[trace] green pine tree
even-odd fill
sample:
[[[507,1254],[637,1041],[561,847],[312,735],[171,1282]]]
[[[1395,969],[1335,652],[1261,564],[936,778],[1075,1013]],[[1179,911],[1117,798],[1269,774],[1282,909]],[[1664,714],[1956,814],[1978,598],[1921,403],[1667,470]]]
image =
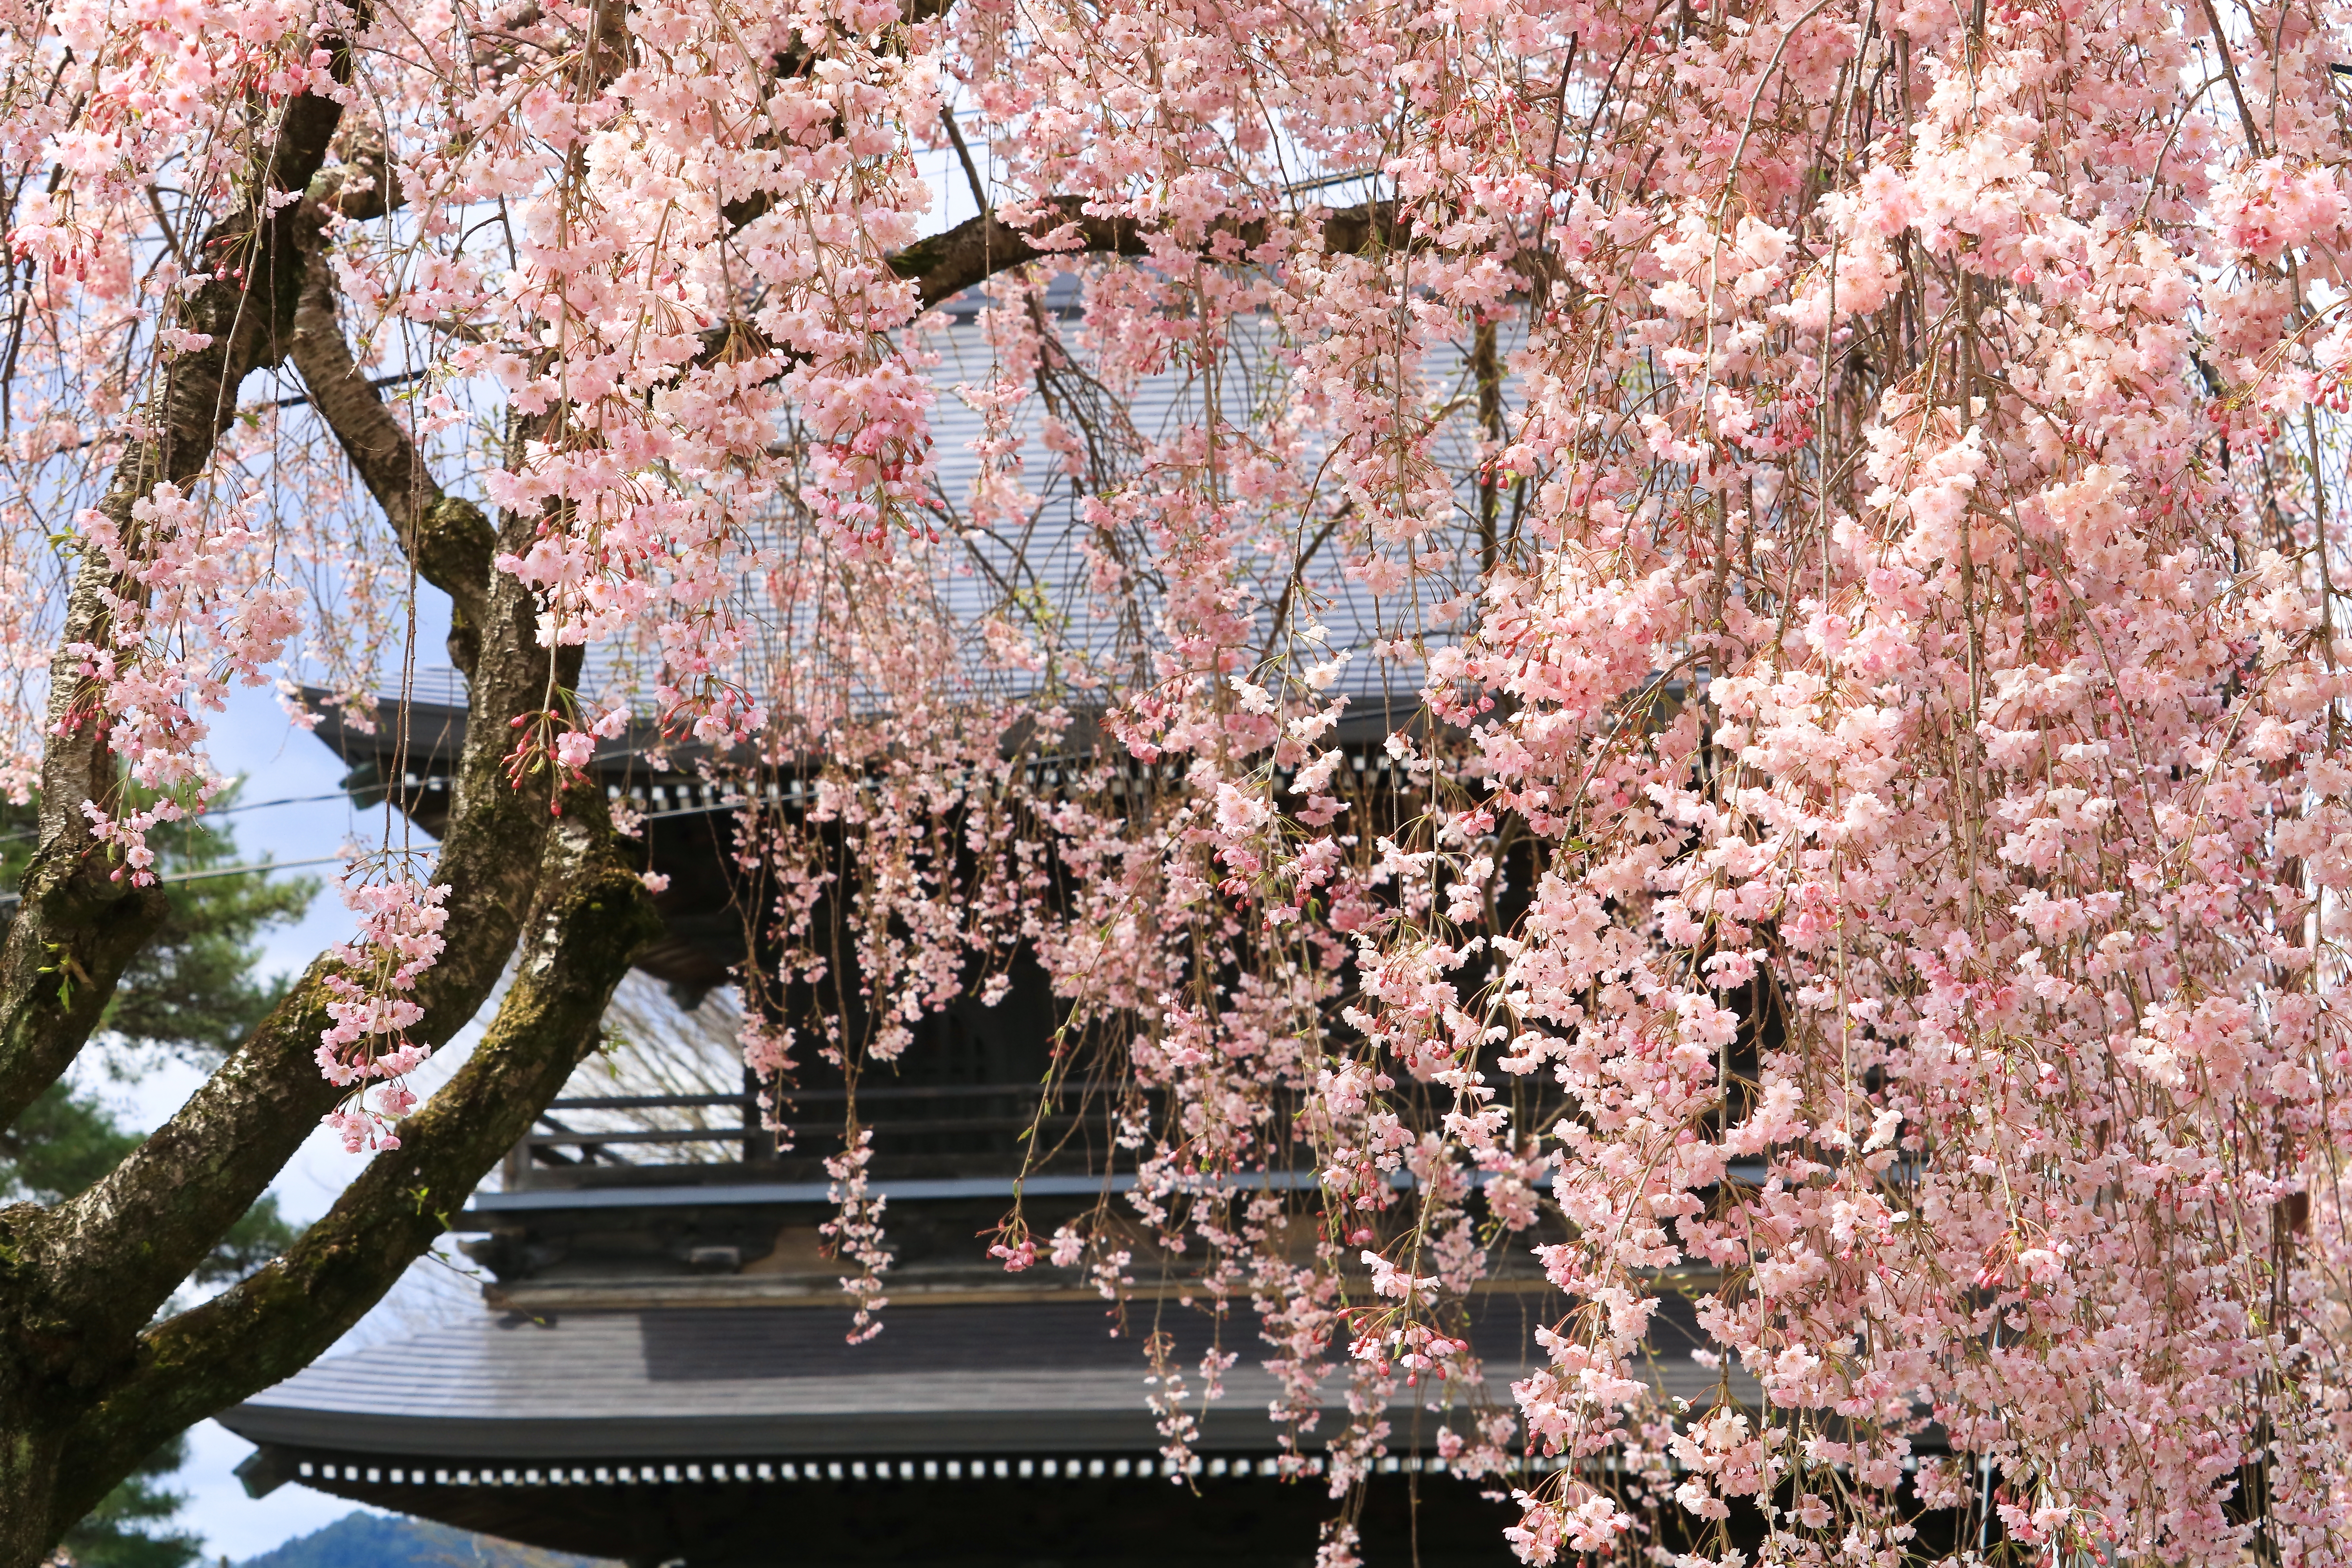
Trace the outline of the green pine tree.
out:
[[[171,1054],[208,1070],[241,1040],[286,991],[291,976],[257,974],[259,952],[253,941],[265,928],[299,921],[320,888],[315,877],[273,882],[257,873],[219,874],[246,863],[225,817],[162,825],[149,834],[170,904],[170,915],[147,946],[126,968],[100,1031],[137,1049]],[[234,795],[215,803],[215,812],[234,806]]]
[[[163,1481],[185,1463],[188,1445],[184,1435],[160,1449],[103,1499],[98,1508],[66,1533],[61,1544],[79,1568],[187,1568],[201,1557],[202,1539],[170,1527],[173,1520],[185,1501],[185,1494],[165,1489]]]
[[[312,878],[273,883],[260,872],[221,872],[244,864],[226,820],[215,816],[206,822],[167,824],[150,834],[171,914],[145,950],[127,968],[102,1025],[118,1076],[131,1077],[163,1054],[208,1068],[218,1062],[284,993],[289,977],[258,975],[257,935],[268,927],[299,919],[318,889]],[[60,1082],[51,1086],[0,1139],[0,1201],[58,1202],[78,1194],[103,1176],[142,1142],[142,1135],[121,1125],[99,1097]],[[171,1526],[185,1498],[164,1484],[186,1461],[184,1436],[163,1446],[65,1537],[64,1548],[83,1568],[188,1568],[201,1554],[202,1541]],[[192,1277],[199,1286],[234,1280],[290,1245],[299,1234],[266,1194],[226,1236]],[[33,848],[33,808],[0,805],[0,887],[17,882]]]

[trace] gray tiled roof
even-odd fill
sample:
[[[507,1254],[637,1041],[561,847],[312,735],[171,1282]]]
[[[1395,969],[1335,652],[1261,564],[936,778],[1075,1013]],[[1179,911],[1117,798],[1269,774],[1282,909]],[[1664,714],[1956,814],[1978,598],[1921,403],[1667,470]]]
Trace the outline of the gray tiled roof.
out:
[[[1153,1330],[1153,1302],[1130,1304],[1128,1335],[1115,1339],[1100,1304],[1050,1302],[887,1308],[883,1335],[864,1346],[845,1344],[843,1308],[733,1308],[571,1314],[536,1323],[518,1314],[452,1325],[320,1363],[219,1417],[249,1440],[289,1448],[444,1459],[639,1460],[867,1455],[1151,1452],[1160,1443],[1148,1405],[1142,1336]],[[1202,1448],[1271,1452],[1277,1433],[1265,1415],[1277,1386],[1259,1363],[1268,1352],[1245,1305],[1223,1332],[1223,1346],[1240,1356],[1202,1426]],[[1488,1360],[1490,1396],[1503,1402],[1546,1312],[1533,1299],[1482,1297],[1476,1335]],[[1672,1299],[1654,1338],[1665,1390],[1704,1404],[1716,1378],[1689,1361],[1688,1307]],[[1172,1333],[1198,1408],[1198,1362],[1210,1339],[1206,1316],[1167,1304],[1160,1325]],[[1323,1416],[1322,1434],[1337,1432],[1344,1418],[1335,1410]],[[1327,1386],[1326,1402],[1338,1406],[1345,1394],[1336,1377]]]
[[[946,536],[938,544],[902,543],[927,562],[937,614],[969,639],[971,678],[994,697],[1020,691],[1031,679],[1008,669],[987,673],[977,627],[1015,591],[1066,617],[1064,637],[1092,658],[1109,658],[1120,632],[1118,605],[1092,599],[1083,587],[1091,528],[1080,518],[1081,497],[1041,437],[1043,408],[1034,395],[1024,402],[1012,432],[1037,512],[1018,532],[969,531],[965,512],[981,464],[971,446],[985,433],[983,419],[954,390],[960,384],[985,387],[1001,374],[982,328],[951,308],[949,326],[921,334],[917,346],[934,356],[932,510]],[[1435,458],[1454,485],[1454,513],[1414,547],[1446,560],[1435,576],[1378,599],[1342,571],[1349,559],[1373,547],[1351,524],[1339,523],[1311,563],[1294,560],[1296,520],[1272,520],[1262,549],[1253,534],[1239,552],[1236,568],[1256,595],[1261,632],[1294,571],[1319,605],[1330,647],[1354,655],[1332,688],[1356,700],[1411,703],[1422,677],[1417,662],[1382,663],[1369,656],[1374,640],[1418,630],[1439,641],[1447,635],[1428,616],[1431,604],[1470,591],[1478,575],[1473,478],[1476,436],[1465,341],[1442,349],[1422,364],[1416,394],[1403,399],[1405,414],[1433,421]],[[1124,479],[1135,479],[1140,455],[1203,423],[1212,403],[1230,426],[1248,430],[1263,424],[1263,409],[1290,402],[1286,353],[1271,318],[1245,316],[1233,321],[1216,376],[1178,364],[1118,390],[1121,435],[1135,444],[1121,461]],[[611,684],[650,693],[648,652],[609,644],[592,649],[582,688],[593,695]],[[789,634],[752,575],[745,576],[740,605],[754,662],[773,658]],[[1055,330],[1084,366],[1088,358],[1083,321],[1063,321]],[[761,548],[793,552],[791,533],[776,530],[755,542]],[[1140,597],[1147,619],[1160,614],[1155,590],[1146,586]],[[1340,498],[1328,488],[1318,505],[1328,515]],[[1517,402],[1517,377],[1504,387],[1507,407]],[[1306,443],[1310,458],[1321,446],[1310,427]],[[1506,356],[1519,346],[1515,331],[1501,346]]]

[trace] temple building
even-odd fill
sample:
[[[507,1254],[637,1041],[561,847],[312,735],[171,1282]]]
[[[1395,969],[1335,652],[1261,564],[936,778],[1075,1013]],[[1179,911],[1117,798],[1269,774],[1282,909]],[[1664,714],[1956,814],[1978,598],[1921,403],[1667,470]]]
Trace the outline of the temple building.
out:
[[[551,1549],[689,1568],[873,1563],[1245,1568],[1312,1563],[1321,1525],[1339,1510],[1324,1473],[1281,1475],[1266,1346],[1246,1300],[1219,1320],[1182,1273],[1159,1278],[1146,1245],[1118,1310],[1074,1269],[1005,1274],[980,1240],[1020,1197],[1038,1234],[1121,1191],[1103,1098],[1076,1092],[1044,1108],[1054,1152],[1024,1161],[1055,1021],[1042,972],[1017,962],[995,1006],[964,1001],[924,1020],[895,1075],[872,1077],[856,1090],[894,1253],[879,1336],[851,1345],[840,1260],[824,1255],[819,1226],[835,1214],[822,1163],[845,1089],[820,1065],[801,1074],[790,1099],[806,1146],[780,1149],[740,1079],[692,1092],[584,1093],[577,1079],[455,1221],[466,1251],[491,1278],[474,1318],[327,1360],[219,1416],[257,1448],[239,1473],[257,1494],[289,1483]],[[638,965],[690,1009],[751,956],[731,855],[738,802],[696,770],[694,756],[635,736],[604,743],[591,767],[612,798],[635,811],[667,934]],[[1438,1415],[1401,1399],[1355,1524],[1372,1568],[1512,1563],[1501,1531],[1519,1517],[1503,1485],[1456,1480],[1437,1458]],[[315,733],[343,757],[356,802],[393,801],[427,833],[443,826],[465,708],[419,701],[368,729],[329,711]],[[1563,1310],[1521,1245],[1474,1303],[1471,1334],[1498,1405]],[[1145,1346],[1157,1334],[1175,1365],[1194,1369],[1212,1344],[1236,1355],[1221,1400],[1202,1407],[1189,1467],[1163,1458]],[[1719,1383],[1686,1353],[1698,1341],[1686,1300],[1670,1295],[1653,1334],[1665,1391],[1705,1404]],[[1377,792],[1389,773],[1387,697],[1367,686],[1330,740],[1348,750],[1359,790]],[[1299,1451],[1312,1458],[1348,1422],[1342,1375]],[[1365,643],[1337,600],[1324,618],[1348,641]],[[1178,395],[1172,384],[1138,395],[1139,418]],[[763,785],[787,811],[803,787],[787,776]],[[1312,1182],[1310,1171],[1250,1178],[1275,1185]],[[1539,1460],[1507,1484],[1539,1484]]]
[[[1006,1275],[978,1241],[1011,1204],[1052,1026],[1041,978],[1030,972],[995,1008],[962,1003],[936,1016],[896,1078],[858,1089],[895,1254],[879,1337],[851,1345],[840,1261],[821,1255],[819,1226],[835,1213],[818,1151],[777,1150],[749,1092],[560,1099],[456,1220],[467,1250],[492,1277],[477,1318],[324,1361],[219,1417],[257,1447],[239,1473],[257,1494],[287,1482],[551,1549],[694,1568],[737,1564],[1307,1563],[1335,1504],[1321,1476],[1280,1477],[1265,1346],[1246,1301],[1215,1320],[1181,1276],[1155,1284],[1140,1268],[1120,1314],[1072,1269]],[[725,876],[732,809],[694,773],[653,769],[640,749],[617,744],[597,762],[608,789],[643,810],[649,863],[671,879],[659,901],[670,931],[641,966],[688,1003],[723,980],[744,952]],[[1508,1563],[1500,1531],[1517,1513],[1494,1487],[1453,1479],[1435,1458],[1437,1418],[1401,1403],[1359,1521],[1368,1563]],[[441,823],[463,710],[413,704],[399,777],[391,776],[394,724],[369,732],[330,718],[317,732],[350,763],[356,795],[390,794],[428,832]],[[1238,1355],[1222,1399],[1204,1407],[1190,1470],[1172,1474],[1148,1399],[1147,1336],[1170,1334],[1177,1365],[1194,1367],[1214,1336]],[[1122,1188],[1095,1109],[1061,1107],[1059,1152],[1021,1179],[1031,1224],[1047,1226]],[[1476,1300],[1473,1333],[1498,1402],[1561,1307],[1519,1250],[1522,1274],[1497,1279]],[[1685,1353],[1697,1341],[1685,1304],[1671,1299],[1656,1336],[1668,1389],[1703,1403],[1717,1382]],[[793,1103],[815,1126],[844,1091],[805,1073]],[[1347,1421],[1338,1376],[1307,1454]]]

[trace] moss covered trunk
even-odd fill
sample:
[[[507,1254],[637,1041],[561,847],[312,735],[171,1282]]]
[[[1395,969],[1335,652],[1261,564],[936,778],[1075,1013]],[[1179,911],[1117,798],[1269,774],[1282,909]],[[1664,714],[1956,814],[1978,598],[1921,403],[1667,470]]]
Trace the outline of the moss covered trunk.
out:
[[[122,518],[159,483],[202,472],[251,372],[293,359],[321,413],[377,495],[413,501],[387,510],[419,572],[454,599],[453,655],[471,678],[467,730],[434,879],[449,887],[446,953],[420,981],[418,1040],[443,1045],[480,1009],[520,941],[523,963],[478,1050],[295,1247],[209,1302],[158,1321],[154,1316],[340,1098],[314,1065],[333,959],[323,956],[177,1113],[99,1183],[66,1203],[0,1207],[0,1568],[33,1568],[78,1519],[159,1446],[190,1425],[289,1375],[322,1352],[384,1294],[560,1088],[592,1042],[613,988],[658,927],[644,887],[618,853],[600,792],[575,786],[553,817],[549,788],[517,791],[500,773],[510,721],[575,679],[577,654],[552,661],[535,638],[537,606],[522,585],[491,567],[497,550],[528,548],[536,517],[488,518],[471,503],[442,494],[343,344],[319,248],[331,209],[356,216],[383,181],[363,157],[330,166],[341,107],[303,94],[256,149],[245,205],[204,237],[252,257],[240,281],[210,283],[193,296],[187,325],[215,333],[213,345],[178,359],[155,409],[154,436],[125,455],[105,505]],[[113,763],[97,725],[73,722],[78,668],[63,652],[53,676],[59,731],[44,764],[42,837],[0,954],[0,1129],[57,1079],[88,1041],[123,968],[154,927],[160,900],[114,880],[77,806],[109,795]],[[65,640],[102,640],[106,596],[136,591],[92,553],[73,587]]]

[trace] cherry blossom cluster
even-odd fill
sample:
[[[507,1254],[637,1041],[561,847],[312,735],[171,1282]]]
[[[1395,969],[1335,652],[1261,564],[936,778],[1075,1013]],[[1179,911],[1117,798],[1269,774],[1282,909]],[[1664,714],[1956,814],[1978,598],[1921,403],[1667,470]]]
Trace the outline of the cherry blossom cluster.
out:
[[[417,980],[444,952],[448,885],[425,883],[398,868],[352,867],[338,882],[341,899],[358,916],[359,932],[336,953],[341,966],[325,976],[331,1027],[322,1032],[315,1059],[328,1081],[353,1091],[326,1121],[352,1152],[400,1147],[394,1124],[414,1108],[417,1099],[403,1080],[430,1056],[430,1048],[412,1039],[408,1032],[424,1016],[414,995]]]
[[[828,1197],[838,1212],[819,1229],[835,1254],[858,1266],[859,1274],[841,1279],[842,1289],[855,1305],[848,1339],[853,1344],[867,1342],[882,1331],[883,1325],[877,1315],[889,1304],[880,1278],[892,1262],[881,1221],[887,1196],[870,1192],[867,1168],[872,1157],[870,1129],[858,1131],[842,1152],[827,1156],[824,1163],[829,1180]]]
[[[84,802],[95,835],[121,862],[116,873],[142,885],[153,881],[153,856],[145,840],[147,829],[201,807],[228,782],[215,774],[202,746],[209,729],[204,715],[224,710],[232,679],[259,686],[302,625],[297,595],[268,567],[268,539],[255,525],[256,500],[208,505],[166,481],[131,506],[131,539],[95,508],[79,517],[84,547],[106,558],[121,589],[105,595],[109,642],[70,644],[64,651],[78,663],[80,686],[56,731],[64,735],[87,723],[100,724],[131,780],[155,797],[153,805],[128,810]]]

